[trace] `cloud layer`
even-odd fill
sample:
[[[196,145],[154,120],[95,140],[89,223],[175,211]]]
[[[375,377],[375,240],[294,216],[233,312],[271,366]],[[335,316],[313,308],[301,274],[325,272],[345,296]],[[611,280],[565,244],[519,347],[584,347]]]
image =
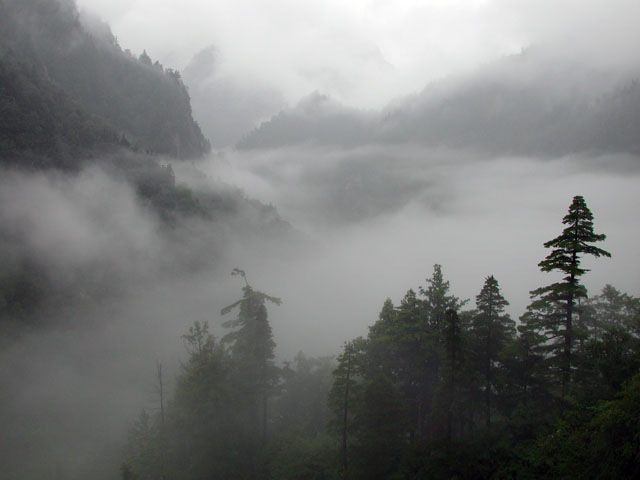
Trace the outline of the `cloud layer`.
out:
[[[246,1],[233,2],[194,0],[121,0],[110,2],[95,0],[79,0],[80,6],[98,14],[111,24],[123,47],[139,52],[146,48],[152,56],[175,68],[183,69],[192,56],[206,46],[213,44],[221,51],[221,68],[238,78],[249,78],[283,92],[290,103],[317,89],[351,105],[370,107],[383,105],[393,97],[418,90],[432,80],[480,65],[534,44],[548,44],[556,53],[612,67],[637,57],[640,43],[634,21],[640,14],[640,7],[633,0],[614,0],[609,2],[568,0],[535,2],[503,0],[404,0],[313,1],[301,3],[292,0]]]

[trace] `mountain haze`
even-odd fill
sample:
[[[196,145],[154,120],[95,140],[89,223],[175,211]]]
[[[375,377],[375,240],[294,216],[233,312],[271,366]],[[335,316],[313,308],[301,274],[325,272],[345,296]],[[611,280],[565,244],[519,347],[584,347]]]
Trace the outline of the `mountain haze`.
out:
[[[638,153],[640,148],[638,141],[640,129],[640,88],[631,68],[624,74],[588,66],[582,63],[553,55],[541,48],[530,48],[517,55],[508,57],[467,73],[432,83],[418,93],[394,100],[384,110],[366,115],[348,108],[308,108],[331,103],[326,97],[316,94],[303,101],[295,108],[282,111],[245,136],[239,144],[239,148],[263,148],[310,143],[324,145],[349,146],[372,144],[411,144],[439,147],[474,149],[491,154],[542,154],[546,156],[563,155],[575,152],[608,153]]]
[[[605,6],[575,0],[418,2],[130,0],[0,0],[0,480],[388,480],[638,478],[640,379],[640,223],[635,221],[640,198],[640,72],[635,43],[619,52],[612,47],[637,36],[633,0],[613,0]],[[92,5],[112,24],[91,15]]]

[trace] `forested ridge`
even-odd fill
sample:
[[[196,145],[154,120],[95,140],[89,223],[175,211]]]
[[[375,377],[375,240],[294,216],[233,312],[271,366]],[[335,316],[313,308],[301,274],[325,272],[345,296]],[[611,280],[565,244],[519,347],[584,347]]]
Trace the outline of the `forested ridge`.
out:
[[[366,336],[345,343],[338,358],[308,358],[301,352],[292,363],[276,366],[273,361],[274,344],[267,317],[267,300],[278,305],[281,300],[252,289],[241,269],[232,272],[246,280],[241,300],[222,310],[223,315],[238,307],[237,319],[225,323],[228,332],[220,341],[208,332],[208,324],[196,322],[183,338],[188,354],[173,394],[163,393],[161,413],[145,411],[131,428],[122,473],[123,479],[166,478],[374,479],[595,478],[637,478],[640,455],[638,410],[640,403],[640,300],[609,285],[590,298],[580,279],[587,271],[581,263],[586,256],[607,257],[610,253],[595,245],[607,237],[594,231],[593,217],[583,198],[576,195],[562,223],[566,226],[560,235],[544,244],[551,252],[539,264],[541,270],[563,275],[561,279],[531,292],[531,304],[517,321],[506,313],[507,302],[495,277],[488,275],[473,303],[456,297],[438,264],[424,286],[409,290],[397,306],[388,298]]]
[[[79,153],[87,156],[113,146],[181,158],[201,156],[209,150],[208,143],[192,117],[189,96],[178,72],[152,62],[145,51],[137,58],[128,50],[123,51],[107,26],[95,20],[81,18],[74,1],[42,0],[3,0],[0,4],[0,56],[2,71],[0,98],[5,123],[0,131],[2,142],[1,158],[7,162],[22,154],[50,157],[49,162],[78,162]]]
[[[462,75],[430,83],[419,92],[393,101],[379,111],[366,111],[344,106],[324,95],[314,94],[302,100],[295,107],[283,110],[250,131],[238,143],[238,148],[245,149],[277,148],[288,145],[338,145],[344,147],[375,144],[436,146],[447,148],[467,148],[494,155],[540,155],[551,157],[579,152],[587,154],[624,153],[638,154],[640,87],[636,70],[617,76],[614,72],[588,68],[581,64],[555,58],[553,53],[541,47],[532,47]]]

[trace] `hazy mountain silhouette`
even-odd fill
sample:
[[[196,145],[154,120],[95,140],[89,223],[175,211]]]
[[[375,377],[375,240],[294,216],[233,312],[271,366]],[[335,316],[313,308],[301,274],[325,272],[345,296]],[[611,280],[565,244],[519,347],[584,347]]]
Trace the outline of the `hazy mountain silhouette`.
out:
[[[367,114],[334,104],[326,97],[315,95],[303,100],[295,108],[282,111],[245,136],[239,144],[239,148],[272,148],[278,146],[311,143],[330,145],[364,145],[370,143],[405,143],[432,146],[476,149],[485,153],[512,154],[562,155],[574,152],[613,152],[640,153],[639,133],[640,129],[640,87],[632,74],[620,75],[557,58],[539,49],[532,48],[460,76],[441,80],[425,87],[421,92],[395,100],[380,112]]]

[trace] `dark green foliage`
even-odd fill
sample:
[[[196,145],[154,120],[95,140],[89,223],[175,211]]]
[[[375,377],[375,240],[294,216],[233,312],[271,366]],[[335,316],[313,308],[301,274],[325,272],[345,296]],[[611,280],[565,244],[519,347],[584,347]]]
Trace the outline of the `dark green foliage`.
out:
[[[582,196],[575,196],[563,221],[566,226],[561,235],[545,243],[545,248],[552,248],[551,252],[539,265],[543,272],[558,271],[564,275],[563,280],[531,292],[533,299],[524,321],[531,325],[546,337],[546,347],[551,355],[550,359],[559,371],[563,397],[568,393],[572,377],[574,346],[576,334],[574,330],[574,316],[577,312],[576,304],[587,297],[586,290],[580,282],[580,277],[589,271],[581,266],[581,260],[584,255],[611,257],[608,252],[591,244],[605,240],[606,235],[593,233],[593,216]]]
[[[473,316],[471,329],[474,339],[474,360],[483,366],[483,385],[485,404],[485,420],[487,428],[491,423],[491,415],[493,407],[493,399],[496,394],[502,368],[502,354],[507,344],[515,338],[515,323],[503,312],[508,303],[502,295],[497,280],[492,276],[486,278],[484,286],[476,298],[476,312]]]
[[[437,431],[442,429],[441,418],[434,410],[442,407],[441,390],[441,381],[446,374],[446,350],[445,333],[447,326],[447,311],[457,311],[464,303],[449,293],[450,283],[444,279],[440,265],[435,265],[432,277],[427,280],[427,288],[420,288],[420,298],[413,290],[409,290],[401,302],[398,308],[394,308],[390,300],[385,302],[378,321],[371,327],[368,341],[369,363],[377,374],[382,374],[393,383],[403,400],[402,404],[410,442],[421,442],[438,435]]]
[[[518,328],[505,312],[507,304],[494,277],[487,277],[472,312],[460,310],[464,303],[451,294],[438,264],[420,296],[410,289],[397,307],[388,298],[367,338],[348,343],[339,359],[330,400],[334,415],[330,430],[337,437],[336,450],[343,478],[480,479],[595,478],[606,478],[605,467],[623,478],[634,478],[638,423],[630,400],[620,409],[621,401],[611,398],[640,368],[640,346],[635,328],[638,316],[637,299],[607,286],[601,295],[588,302],[578,279],[586,270],[578,262],[583,254],[608,257],[608,253],[589,244],[605,237],[593,234],[591,216],[579,196],[564,221],[570,225],[564,234],[546,245],[557,249],[540,266],[565,271],[567,286],[555,283],[530,305]],[[557,398],[564,365],[556,358],[561,355],[569,291],[576,300],[572,314],[575,318],[572,372],[573,381],[572,396]],[[604,467],[597,465],[599,446],[615,465]],[[617,442],[607,429],[617,429],[629,426]],[[561,339],[559,350],[553,339]]]
[[[640,352],[636,338],[627,331],[602,330],[602,334],[585,338],[585,354],[579,358],[598,374],[590,380],[581,378],[581,388],[593,392],[577,400],[567,398],[560,415],[545,388],[545,354],[536,350],[539,340],[534,332],[521,325],[517,338],[506,316],[492,325],[504,333],[497,358],[491,386],[496,413],[489,428],[485,428],[484,364],[474,362],[476,347],[485,345],[487,298],[501,299],[496,280],[489,276],[477,301],[478,310],[470,312],[445,311],[439,327],[439,374],[430,388],[434,389],[426,422],[428,428],[422,438],[416,438],[414,396],[403,382],[408,378],[424,381],[417,375],[407,376],[412,365],[399,361],[406,352],[395,348],[403,330],[411,338],[410,321],[398,330],[403,307],[395,308],[390,300],[385,301],[378,322],[372,326],[369,336],[347,343],[333,373],[333,385],[329,391],[329,374],[334,365],[326,359],[309,359],[300,354],[282,370],[282,380],[273,391],[271,432],[268,441],[262,445],[245,414],[247,384],[238,383],[235,372],[247,365],[244,351],[231,348],[226,353],[208,332],[207,326],[196,323],[184,338],[190,357],[179,377],[174,398],[170,404],[166,429],[161,428],[160,418],[143,414],[132,429],[128,456],[122,467],[123,478],[160,477],[165,470],[167,478],[376,479],[478,479],[635,478],[638,473],[640,425],[638,365]],[[416,295],[410,292],[403,301],[406,315],[414,307],[415,322],[421,321]],[[322,428],[330,413],[329,437]],[[624,298],[633,305],[635,298],[621,295],[603,298]],[[496,314],[505,303],[504,299],[496,301]],[[319,401],[328,394],[328,409]],[[249,301],[245,295],[232,308]],[[419,337],[431,343],[432,337]],[[256,294],[251,288],[246,295]]]
[[[598,408],[595,416],[588,425],[591,435],[591,452],[590,459],[597,474],[594,478],[638,478],[640,474],[640,373],[636,373],[633,377],[613,400],[602,403]]]
[[[560,479],[598,479],[613,478],[628,479],[637,478],[640,472],[640,373],[637,373],[618,394],[614,399],[601,402],[595,405],[574,404],[557,420],[548,434],[540,436],[536,444],[530,447],[530,458],[537,478]]]
[[[548,377],[549,371],[546,361],[546,353],[543,348],[544,344],[544,337],[524,322],[517,326],[518,336],[506,345],[502,355],[502,360],[504,367],[503,381],[501,385],[502,393],[500,400],[502,408],[511,415],[521,409],[530,411],[541,407],[537,414],[546,418],[550,412],[551,406]]]
[[[280,306],[281,300],[253,289],[246,279],[245,272],[236,268],[231,275],[240,275],[245,281],[245,285],[242,290],[243,294],[242,298],[221,310],[222,315],[228,314],[237,307],[239,311],[237,317],[224,323],[224,328],[234,329],[223,338],[223,342],[229,344],[231,353],[237,358],[247,362],[250,369],[262,370],[264,364],[273,360],[273,350],[275,346],[272,337],[271,329],[267,319],[266,300]]]
[[[378,374],[367,380],[362,389],[360,404],[354,405],[355,415],[353,428],[355,440],[352,449],[350,467],[348,478],[386,479],[396,470],[400,462],[405,444],[405,437],[406,425],[400,393],[388,377]]]
[[[576,285],[575,333],[571,395],[557,395],[563,372],[554,335],[562,339],[562,326],[553,330],[549,318],[565,319],[568,286],[556,294],[552,288],[530,305],[518,328],[505,312],[507,304],[494,277],[489,275],[476,299],[476,310],[462,310],[465,303],[452,294],[438,264],[423,289],[408,291],[397,307],[387,298],[367,337],[347,342],[335,365],[327,359],[308,359],[302,354],[279,370],[273,362],[273,343],[266,313],[266,301],[278,304],[279,300],[251,288],[242,269],[233,272],[246,280],[242,298],[222,310],[223,315],[238,307],[238,316],[224,325],[232,329],[218,345],[205,326],[196,323],[184,337],[191,357],[182,370],[164,428],[158,417],[142,416],[132,431],[129,453],[122,467],[123,479],[166,475],[171,478],[370,479],[490,479],[637,478],[640,458],[640,340],[637,333],[638,299],[607,285],[601,294],[588,301],[576,278],[585,273],[578,261],[581,254],[606,251],[577,250],[568,257],[578,262],[566,266],[567,283]],[[565,268],[554,260],[548,267]]]
[[[552,252],[544,260],[539,263],[541,270],[547,272],[556,270],[565,274],[564,282],[571,283],[571,287],[575,288],[574,282],[581,276],[589,270],[580,267],[580,260],[583,255],[590,255],[596,257],[604,256],[611,257],[609,253],[590,244],[605,240],[606,235],[593,233],[593,217],[582,196],[575,196],[569,208],[569,212],[563,219],[563,224],[567,225],[561,235],[545,243],[545,248],[553,248]]]
[[[266,452],[269,474],[269,478],[276,480],[328,480],[337,478],[333,467],[334,449],[332,438],[325,434],[314,436],[290,436],[286,435],[275,440]]]

